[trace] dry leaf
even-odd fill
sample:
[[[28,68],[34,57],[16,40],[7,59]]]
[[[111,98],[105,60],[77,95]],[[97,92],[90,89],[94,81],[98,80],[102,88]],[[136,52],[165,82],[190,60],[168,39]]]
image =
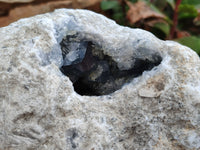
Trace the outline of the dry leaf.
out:
[[[77,6],[77,8],[85,8],[96,4],[97,3],[101,2],[103,0],[72,0],[70,1],[76,2]]]
[[[89,7],[98,3],[102,1],[103,0],[45,0],[41,1],[37,0],[31,0],[35,2],[24,4],[15,4],[17,3],[12,4],[4,3],[0,2],[0,27],[6,26],[7,25],[21,18],[23,18],[33,16],[35,15],[53,11],[54,9],[61,8],[84,8]],[[29,0],[16,0],[19,1],[31,1]],[[10,1],[8,0],[0,0],[1,1]],[[16,1],[14,0],[13,0],[11,1]]]
[[[144,2],[142,1],[140,1],[136,3],[132,3],[128,1],[126,1],[126,2],[129,7],[129,11],[127,13],[127,18],[131,24],[133,24],[141,20],[145,20],[144,19],[155,17],[153,18],[163,18],[164,20],[165,16],[154,11]]]
[[[13,3],[26,3],[34,1],[35,0],[0,0],[0,2]]]

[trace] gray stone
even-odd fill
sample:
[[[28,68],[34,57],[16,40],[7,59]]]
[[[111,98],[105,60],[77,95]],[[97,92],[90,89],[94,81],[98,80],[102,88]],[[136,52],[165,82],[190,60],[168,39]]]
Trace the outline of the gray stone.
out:
[[[8,26],[0,29],[0,149],[17,150],[37,149],[42,150],[97,150],[101,149],[112,150],[139,150],[143,149],[166,150],[200,149],[200,60],[197,54],[189,48],[172,41],[163,41],[146,31],[120,26],[101,15],[85,10],[73,10],[61,9],[54,12],[36,16],[31,18],[23,19]]]

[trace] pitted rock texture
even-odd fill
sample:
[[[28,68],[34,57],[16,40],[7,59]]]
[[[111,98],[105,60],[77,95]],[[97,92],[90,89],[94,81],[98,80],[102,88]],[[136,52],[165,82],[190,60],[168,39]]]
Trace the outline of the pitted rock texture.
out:
[[[0,149],[17,150],[37,149],[42,150],[100,150],[138,150],[142,149],[155,150],[191,150],[200,148],[200,60],[196,53],[190,49],[175,42],[159,40],[149,32],[138,29],[132,29],[120,26],[101,15],[85,10],[73,10],[61,9],[54,12],[21,20],[6,27],[0,29]],[[91,89],[84,85],[77,91],[75,84],[81,85],[79,81],[92,85]],[[104,91],[101,93],[92,93],[88,92],[98,86],[97,91]],[[108,86],[115,87],[105,91]],[[81,89],[85,90],[83,94],[79,93]]]

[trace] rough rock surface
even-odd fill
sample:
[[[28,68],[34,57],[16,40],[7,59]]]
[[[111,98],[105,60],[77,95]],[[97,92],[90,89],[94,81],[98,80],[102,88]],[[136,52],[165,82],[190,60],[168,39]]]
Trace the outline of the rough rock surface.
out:
[[[70,10],[62,9],[51,13],[37,16],[19,21],[0,29],[0,150],[25,150],[29,149],[48,150],[118,150],[139,150],[143,149],[154,150],[169,150],[200,149],[200,60],[196,53],[188,48],[172,41],[161,41],[150,33],[139,29],[132,29],[120,26],[101,15],[85,10]],[[99,87],[94,91],[99,93],[93,93],[87,86],[95,87]],[[84,85],[82,89],[76,89]]]

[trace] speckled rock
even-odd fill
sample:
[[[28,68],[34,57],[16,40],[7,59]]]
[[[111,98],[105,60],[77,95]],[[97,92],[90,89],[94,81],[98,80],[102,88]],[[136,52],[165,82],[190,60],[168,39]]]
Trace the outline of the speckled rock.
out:
[[[29,149],[48,150],[112,150],[139,150],[143,149],[154,150],[169,150],[200,149],[200,60],[196,53],[190,49],[175,42],[159,40],[149,32],[138,29],[132,29],[120,26],[101,15],[85,10],[72,10],[62,9],[55,12],[20,20],[6,27],[0,29],[0,150],[25,150]],[[93,93],[91,89],[102,92],[98,94]],[[92,89],[87,88],[88,85],[92,85]],[[95,89],[97,82],[99,88]],[[70,66],[73,69],[65,69]],[[111,90],[106,90],[108,86]]]

